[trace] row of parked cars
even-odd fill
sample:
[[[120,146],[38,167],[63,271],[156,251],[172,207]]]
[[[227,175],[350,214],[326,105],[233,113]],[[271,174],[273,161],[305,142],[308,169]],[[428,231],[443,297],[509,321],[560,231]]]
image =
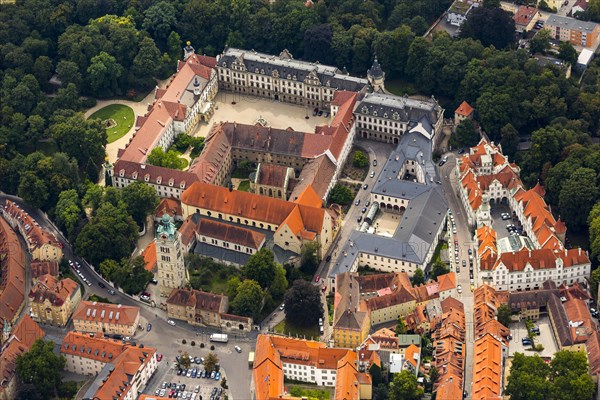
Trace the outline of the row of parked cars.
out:
[[[209,372],[205,370],[200,367],[194,367],[187,369],[181,369],[177,371],[177,376],[185,376],[191,378],[196,378],[201,379],[199,378],[213,379],[219,381],[221,376],[220,372],[215,371]]]

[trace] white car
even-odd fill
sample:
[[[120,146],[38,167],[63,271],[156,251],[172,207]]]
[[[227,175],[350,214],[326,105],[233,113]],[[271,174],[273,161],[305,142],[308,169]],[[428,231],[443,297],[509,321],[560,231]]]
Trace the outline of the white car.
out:
[[[167,322],[169,325],[174,326],[176,325],[175,321],[174,321],[170,319],[168,319]]]
[[[460,284],[458,285],[457,286],[457,290],[460,295],[462,292],[462,288]]]
[[[242,352],[242,349],[238,346],[236,346],[234,347],[237,352],[240,353]]]

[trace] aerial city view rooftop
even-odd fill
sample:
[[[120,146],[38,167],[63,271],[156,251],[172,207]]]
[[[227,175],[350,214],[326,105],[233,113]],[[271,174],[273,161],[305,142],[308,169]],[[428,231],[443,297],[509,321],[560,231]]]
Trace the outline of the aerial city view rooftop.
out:
[[[600,373],[600,71],[600,0],[512,1],[253,0],[69,1],[0,0],[0,400],[74,399],[297,400],[590,400],[597,398]]]

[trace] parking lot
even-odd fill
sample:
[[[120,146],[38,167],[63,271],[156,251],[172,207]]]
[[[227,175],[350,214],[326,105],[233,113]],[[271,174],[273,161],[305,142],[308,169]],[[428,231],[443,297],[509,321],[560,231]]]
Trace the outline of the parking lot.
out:
[[[492,227],[496,231],[497,235],[497,239],[508,237],[509,233],[507,229],[507,224],[512,224],[518,227],[520,223],[516,217],[511,219],[503,220],[501,215],[504,213],[509,213],[512,217],[512,212],[507,204],[497,204],[491,208],[491,214],[493,221]]]
[[[203,378],[200,372],[204,370],[203,365],[192,363],[189,370],[191,371],[196,370],[195,378],[192,373],[186,374],[184,370],[181,375],[178,375],[178,371],[173,362],[171,367],[164,376],[161,381],[157,381],[153,387],[149,387],[146,391],[154,395],[172,398],[180,398],[186,400],[197,400],[201,399],[205,400],[209,399],[218,400],[223,399],[225,394],[228,394],[228,389],[221,388],[221,382],[224,377],[222,374],[219,380],[214,379],[209,376]],[[220,374],[224,373],[221,369]]]
[[[532,355],[536,353],[541,357],[552,357],[557,350],[556,343],[554,339],[554,334],[548,317],[541,317],[538,321],[534,321],[534,325],[540,329],[540,335],[536,335],[534,342],[536,344],[541,344],[544,348],[544,350],[540,352],[535,352],[530,345],[523,346],[522,339],[528,337],[527,331],[524,321],[510,324],[510,328],[512,339],[509,344],[509,356],[513,357],[516,352],[523,353],[527,355]]]

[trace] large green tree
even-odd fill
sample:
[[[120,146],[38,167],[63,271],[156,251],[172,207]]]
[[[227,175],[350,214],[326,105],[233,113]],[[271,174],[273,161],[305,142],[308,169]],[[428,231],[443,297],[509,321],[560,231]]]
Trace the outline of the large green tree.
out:
[[[16,366],[17,373],[21,379],[26,384],[31,384],[37,389],[38,393],[56,397],[60,385],[62,380],[61,373],[66,362],[65,357],[54,354],[54,343],[50,341],[48,342],[38,339],[27,352],[17,357]]]
[[[479,7],[472,10],[466,20],[462,25],[460,31],[460,36],[464,38],[471,38],[479,40],[485,46],[492,45],[497,48],[502,49],[510,45],[514,42],[515,34],[515,24],[511,15],[506,11],[500,8],[493,8]]]
[[[118,81],[124,71],[123,67],[117,62],[116,58],[105,52],[101,52],[96,56],[91,59],[90,65],[87,69],[89,83],[92,93],[99,97],[109,97],[120,93]]]
[[[338,204],[343,206],[351,204],[354,197],[351,190],[346,186],[337,183],[330,192],[329,197],[329,202],[333,204]]]
[[[256,281],[262,288],[266,288],[270,287],[276,273],[277,266],[272,251],[266,248],[262,248],[262,249],[250,256],[248,261],[242,269],[244,276],[249,279]]]
[[[234,311],[238,314],[251,317],[257,319],[261,311],[264,292],[256,281],[249,279],[245,279],[237,288],[237,293],[231,304]]]
[[[318,319],[323,317],[323,307],[321,293],[319,287],[311,284],[313,283],[303,280],[296,280],[284,296],[284,300],[286,305],[284,310],[286,315],[286,319],[298,326],[308,327],[317,325]]]
[[[159,199],[154,188],[147,184],[142,182],[134,182],[123,189],[121,192],[122,199],[125,204],[126,208],[129,213],[140,227],[144,226],[146,222],[146,217],[155,210],[159,203]]]
[[[60,193],[55,211],[56,221],[59,228],[64,229],[68,237],[72,238],[74,231],[80,220],[82,211],[80,204],[79,196],[76,190],[72,189]]]
[[[133,250],[138,234],[138,228],[135,222],[125,209],[125,206],[115,206],[108,202],[101,205],[89,222],[82,229],[75,242],[77,252],[89,262],[96,266],[106,259],[120,260],[129,256]]]
[[[559,198],[559,208],[561,215],[565,220],[569,228],[575,231],[581,231],[586,226],[587,218],[594,204],[598,201],[600,193],[597,184],[597,173],[593,170],[589,168],[578,168],[573,174],[563,185]]]
[[[511,321],[511,311],[509,306],[505,304],[501,304],[498,308],[496,314],[498,321],[505,326],[508,327]]]
[[[391,383],[390,382],[389,397],[390,400],[420,400],[424,393],[423,389],[419,387],[415,374],[409,371],[405,370],[395,375]]]

